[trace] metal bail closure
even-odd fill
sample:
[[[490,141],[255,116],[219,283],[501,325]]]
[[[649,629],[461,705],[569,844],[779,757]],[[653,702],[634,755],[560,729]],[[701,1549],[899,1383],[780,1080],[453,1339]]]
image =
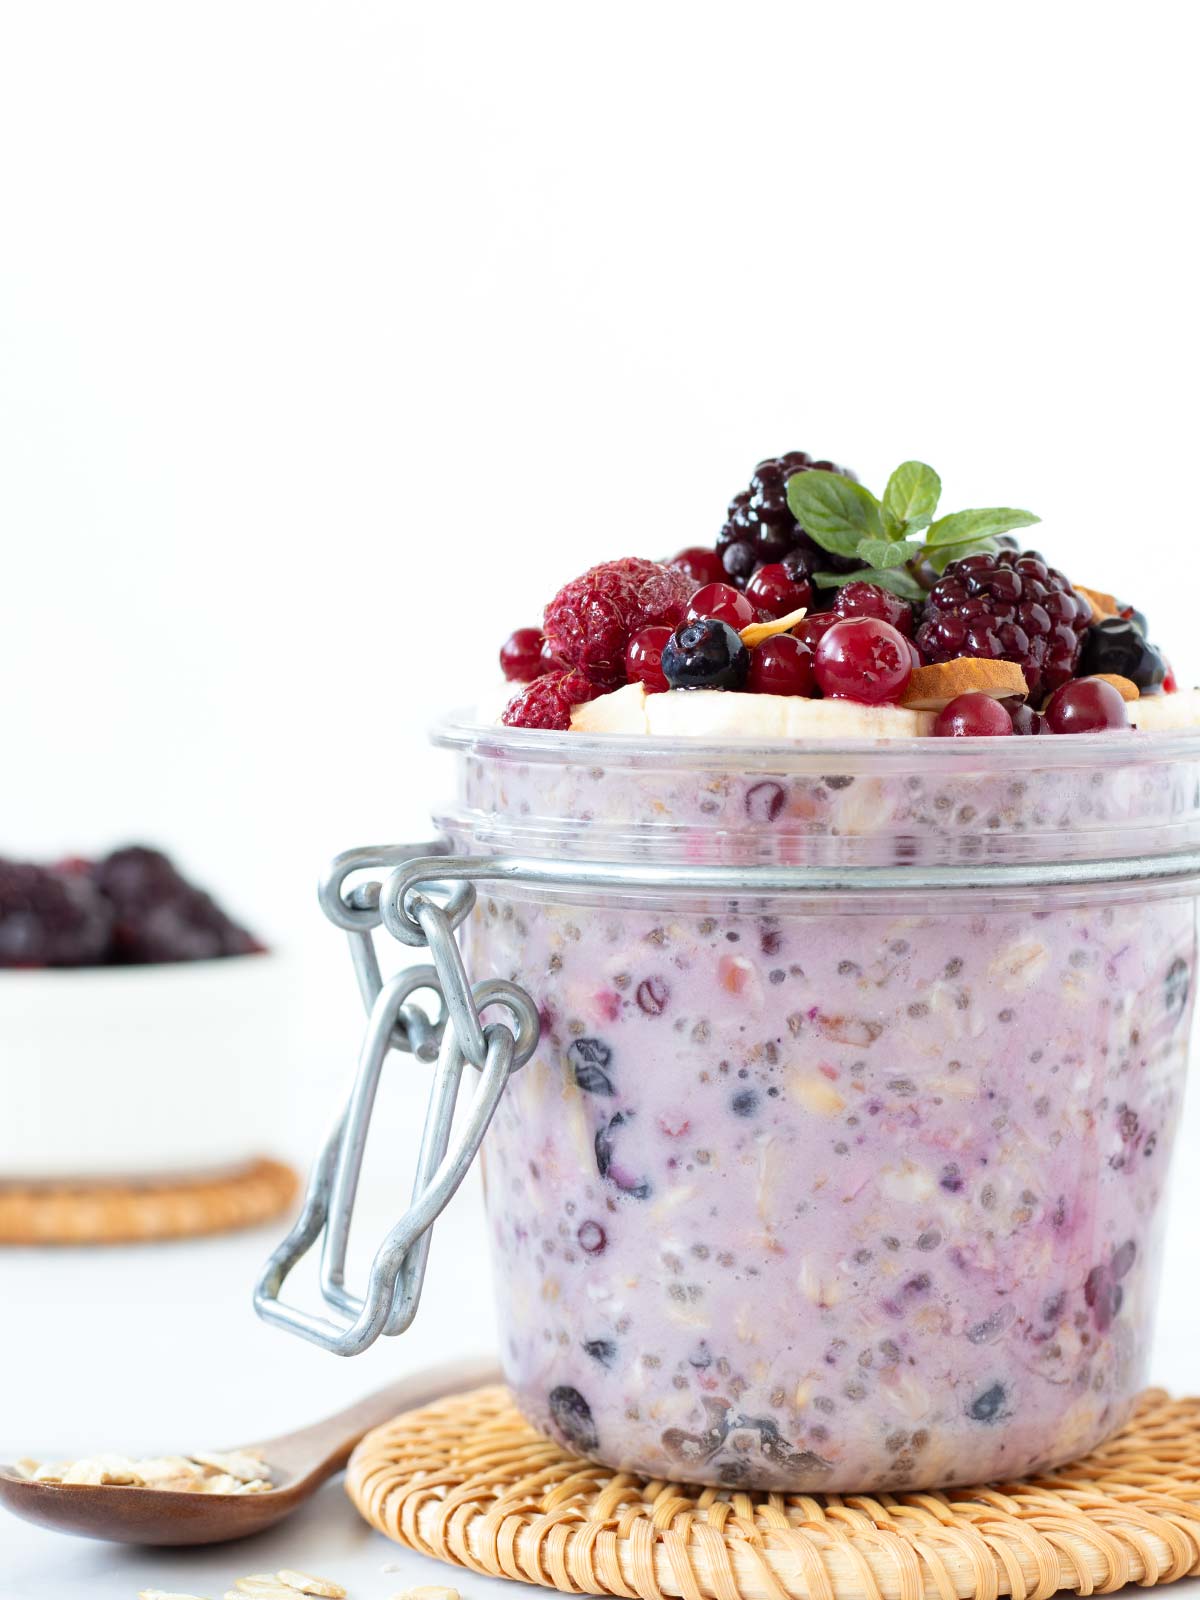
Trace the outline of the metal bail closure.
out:
[[[433,965],[409,968],[379,985],[371,1005],[354,1084],[345,1110],[333,1128],[312,1173],[297,1222],[268,1260],[253,1295],[257,1315],[337,1354],[357,1355],[382,1335],[400,1334],[410,1325],[418,1307],[434,1222],[457,1190],[476,1155],[509,1076],[531,1057],[539,1036],[539,1018],[533,1001],[520,986],[497,979],[468,986],[453,931],[462,903],[438,904],[435,884],[423,883],[421,893],[412,895],[414,913],[433,957]],[[413,1051],[423,1058],[436,1039],[437,1057],[409,1206],[376,1252],[363,1297],[350,1292],[345,1283],[347,1249],[369,1125],[384,1065],[391,1051]],[[322,1234],[319,1290],[333,1318],[283,1302],[279,1295],[289,1273]],[[453,1125],[464,1068],[470,1059],[480,1072],[463,1124],[452,1141]],[[344,900],[339,882],[340,905],[378,921],[378,885],[367,885]],[[443,998],[444,1016],[433,1024],[409,997],[419,990],[432,990]],[[479,1014],[494,1005],[506,1009],[513,1021],[483,1023]],[[401,852],[394,850],[355,864],[394,867]],[[353,933],[371,941],[361,921]]]

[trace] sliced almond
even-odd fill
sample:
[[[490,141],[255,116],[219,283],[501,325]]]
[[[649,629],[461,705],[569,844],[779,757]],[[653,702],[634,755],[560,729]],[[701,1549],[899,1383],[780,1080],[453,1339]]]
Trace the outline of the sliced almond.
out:
[[[1079,584],[1074,584],[1075,591],[1085,597],[1092,607],[1092,619],[1094,623],[1104,618],[1120,615],[1116,598],[1106,592],[1094,590]]]
[[[281,1569],[276,1576],[281,1582],[300,1593],[308,1596],[325,1597],[325,1600],[346,1600],[346,1591],[344,1587],[332,1580],[314,1576],[292,1569]]]
[[[740,637],[747,648],[753,648],[768,638],[792,630],[807,614],[807,608],[800,608],[782,617],[764,622],[752,623],[740,630]]]
[[[1130,680],[1120,675],[1114,674],[1093,674],[1093,676],[1115,687],[1126,702],[1136,701],[1141,697],[1139,688]]]
[[[1015,663],[970,657],[960,657],[947,662],[915,668],[901,704],[907,709],[937,711],[963,693],[981,693],[997,699],[1025,698],[1029,692],[1022,668]]]

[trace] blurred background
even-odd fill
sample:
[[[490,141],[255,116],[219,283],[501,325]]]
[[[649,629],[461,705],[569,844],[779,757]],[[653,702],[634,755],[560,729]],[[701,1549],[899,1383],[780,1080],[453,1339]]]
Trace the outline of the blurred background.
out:
[[[3,854],[54,856],[141,838],[163,845],[288,959],[291,1001],[280,1021],[281,1146],[305,1162],[352,1064],[361,1018],[342,941],[319,916],[312,885],[331,852],[359,841],[421,837],[450,776],[424,739],[430,718],[495,683],[497,645],[592,560],[710,542],[758,457],[797,447],[847,463],[877,489],[900,459],[923,457],[943,474],[946,507],[1014,503],[1041,513],[1035,541],[1076,579],[1138,603],[1186,684],[1200,676],[1194,593],[1197,320],[1195,187],[1197,13],[1185,4],[1108,5],[888,5],[464,4],[43,2],[0,5],[0,690]],[[41,1257],[0,1260],[0,1294],[42,1297],[54,1324],[86,1311],[95,1349],[125,1349],[132,1316],[166,1375],[181,1337],[220,1367],[271,1360],[313,1395],[351,1394],[369,1378],[254,1325],[246,1304],[261,1237],[114,1288],[112,1258],[88,1257],[68,1280]],[[85,1444],[111,1443],[117,1420],[94,1413],[94,1378],[69,1360],[74,1334],[49,1332],[62,1383],[51,1434],[92,1415]],[[479,1284],[481,1231],[472,1190],[431,1269],[431,1299]],[[467,1348],[491,1343],[490,1304],[478,1288],[458,1336]],[[0,1360],[21,1358],[29,1335],[13,1323],[0,1334]],[[263,1391],[263,1429],[295,1412]],[[244,1426],[216,1397],[213,1436]],[[159,1326],[165,1304],[191,1308],[171,1330]],[[1191,1335],[1178,1308],[1170,1328],[1182,1354]],[[380,1217],[406,1181],[390,1173]],[[7,1422],[30,1432],[35,1402]]]

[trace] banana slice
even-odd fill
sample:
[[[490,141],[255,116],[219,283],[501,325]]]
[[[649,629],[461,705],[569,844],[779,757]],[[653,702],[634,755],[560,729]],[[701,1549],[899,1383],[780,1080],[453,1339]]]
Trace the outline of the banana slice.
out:
[[[572,709],[571,730],[588,733],[643,734],[648,733],[647,706],[650,700],[673,698],[669,693],[648,697],[642,683],[632,683],[596,699],[576,706]]]
[[[1146,731],[1167,731],[1197,727],[1200,723],[1200,689],[1190,689],[1168,694],[1142,696],[1130,710],[1130,719],[1139,730]]]
[[[687,690],[647,696],[648,730],[652,735],[721,738],[735,736],[774,739],[786,737],[786,712],[794,697],[750,694],[716,690]]]

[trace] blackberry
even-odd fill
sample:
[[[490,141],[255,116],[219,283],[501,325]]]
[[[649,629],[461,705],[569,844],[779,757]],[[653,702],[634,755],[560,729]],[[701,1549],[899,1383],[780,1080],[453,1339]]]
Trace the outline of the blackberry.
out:
[[[726,522],[717,539],[717,553],[721,557],[729,582],[742,588],[758,567],[782,561],[794,552],[804,551],[811,558],[807,570],[791,573],[793,577],[808,579],[815,570],[852,571],[863,564],[857,560],[830,555],[812,541],[793,517],[787,501],[787,480],[798,473],[816,469],[830,471],[854,479],[854,474],[826,460],[813,460],[806,452],[794,451],[759,462],[747,490],[735,495],[728,508]]]
[[[1018,553],[1005,547],[996,554],[973,554],[950,564],[929,595],[916,641],[925,662],[936,663],[964,656],[1012,661],[1023,668],[1030,694],[1042,700],[1075,675],[1092,610],[1086,600],[1076,594],[1068,580],[1035,552]]]
[[[119,964],[156,963],[226,957],[261,952],[264,947],[220,908],[209,895],[186,880],[163,853],[143,846],[132,846],[115,851],[95,865],[94,881],[112,909],[114,919],[111,960]]]
[[[0,860],[0,968],[69,967],[102,964],[106,957],[112,925],[112,911],[89,878],[81,873],[56,871],[29,863]]]

